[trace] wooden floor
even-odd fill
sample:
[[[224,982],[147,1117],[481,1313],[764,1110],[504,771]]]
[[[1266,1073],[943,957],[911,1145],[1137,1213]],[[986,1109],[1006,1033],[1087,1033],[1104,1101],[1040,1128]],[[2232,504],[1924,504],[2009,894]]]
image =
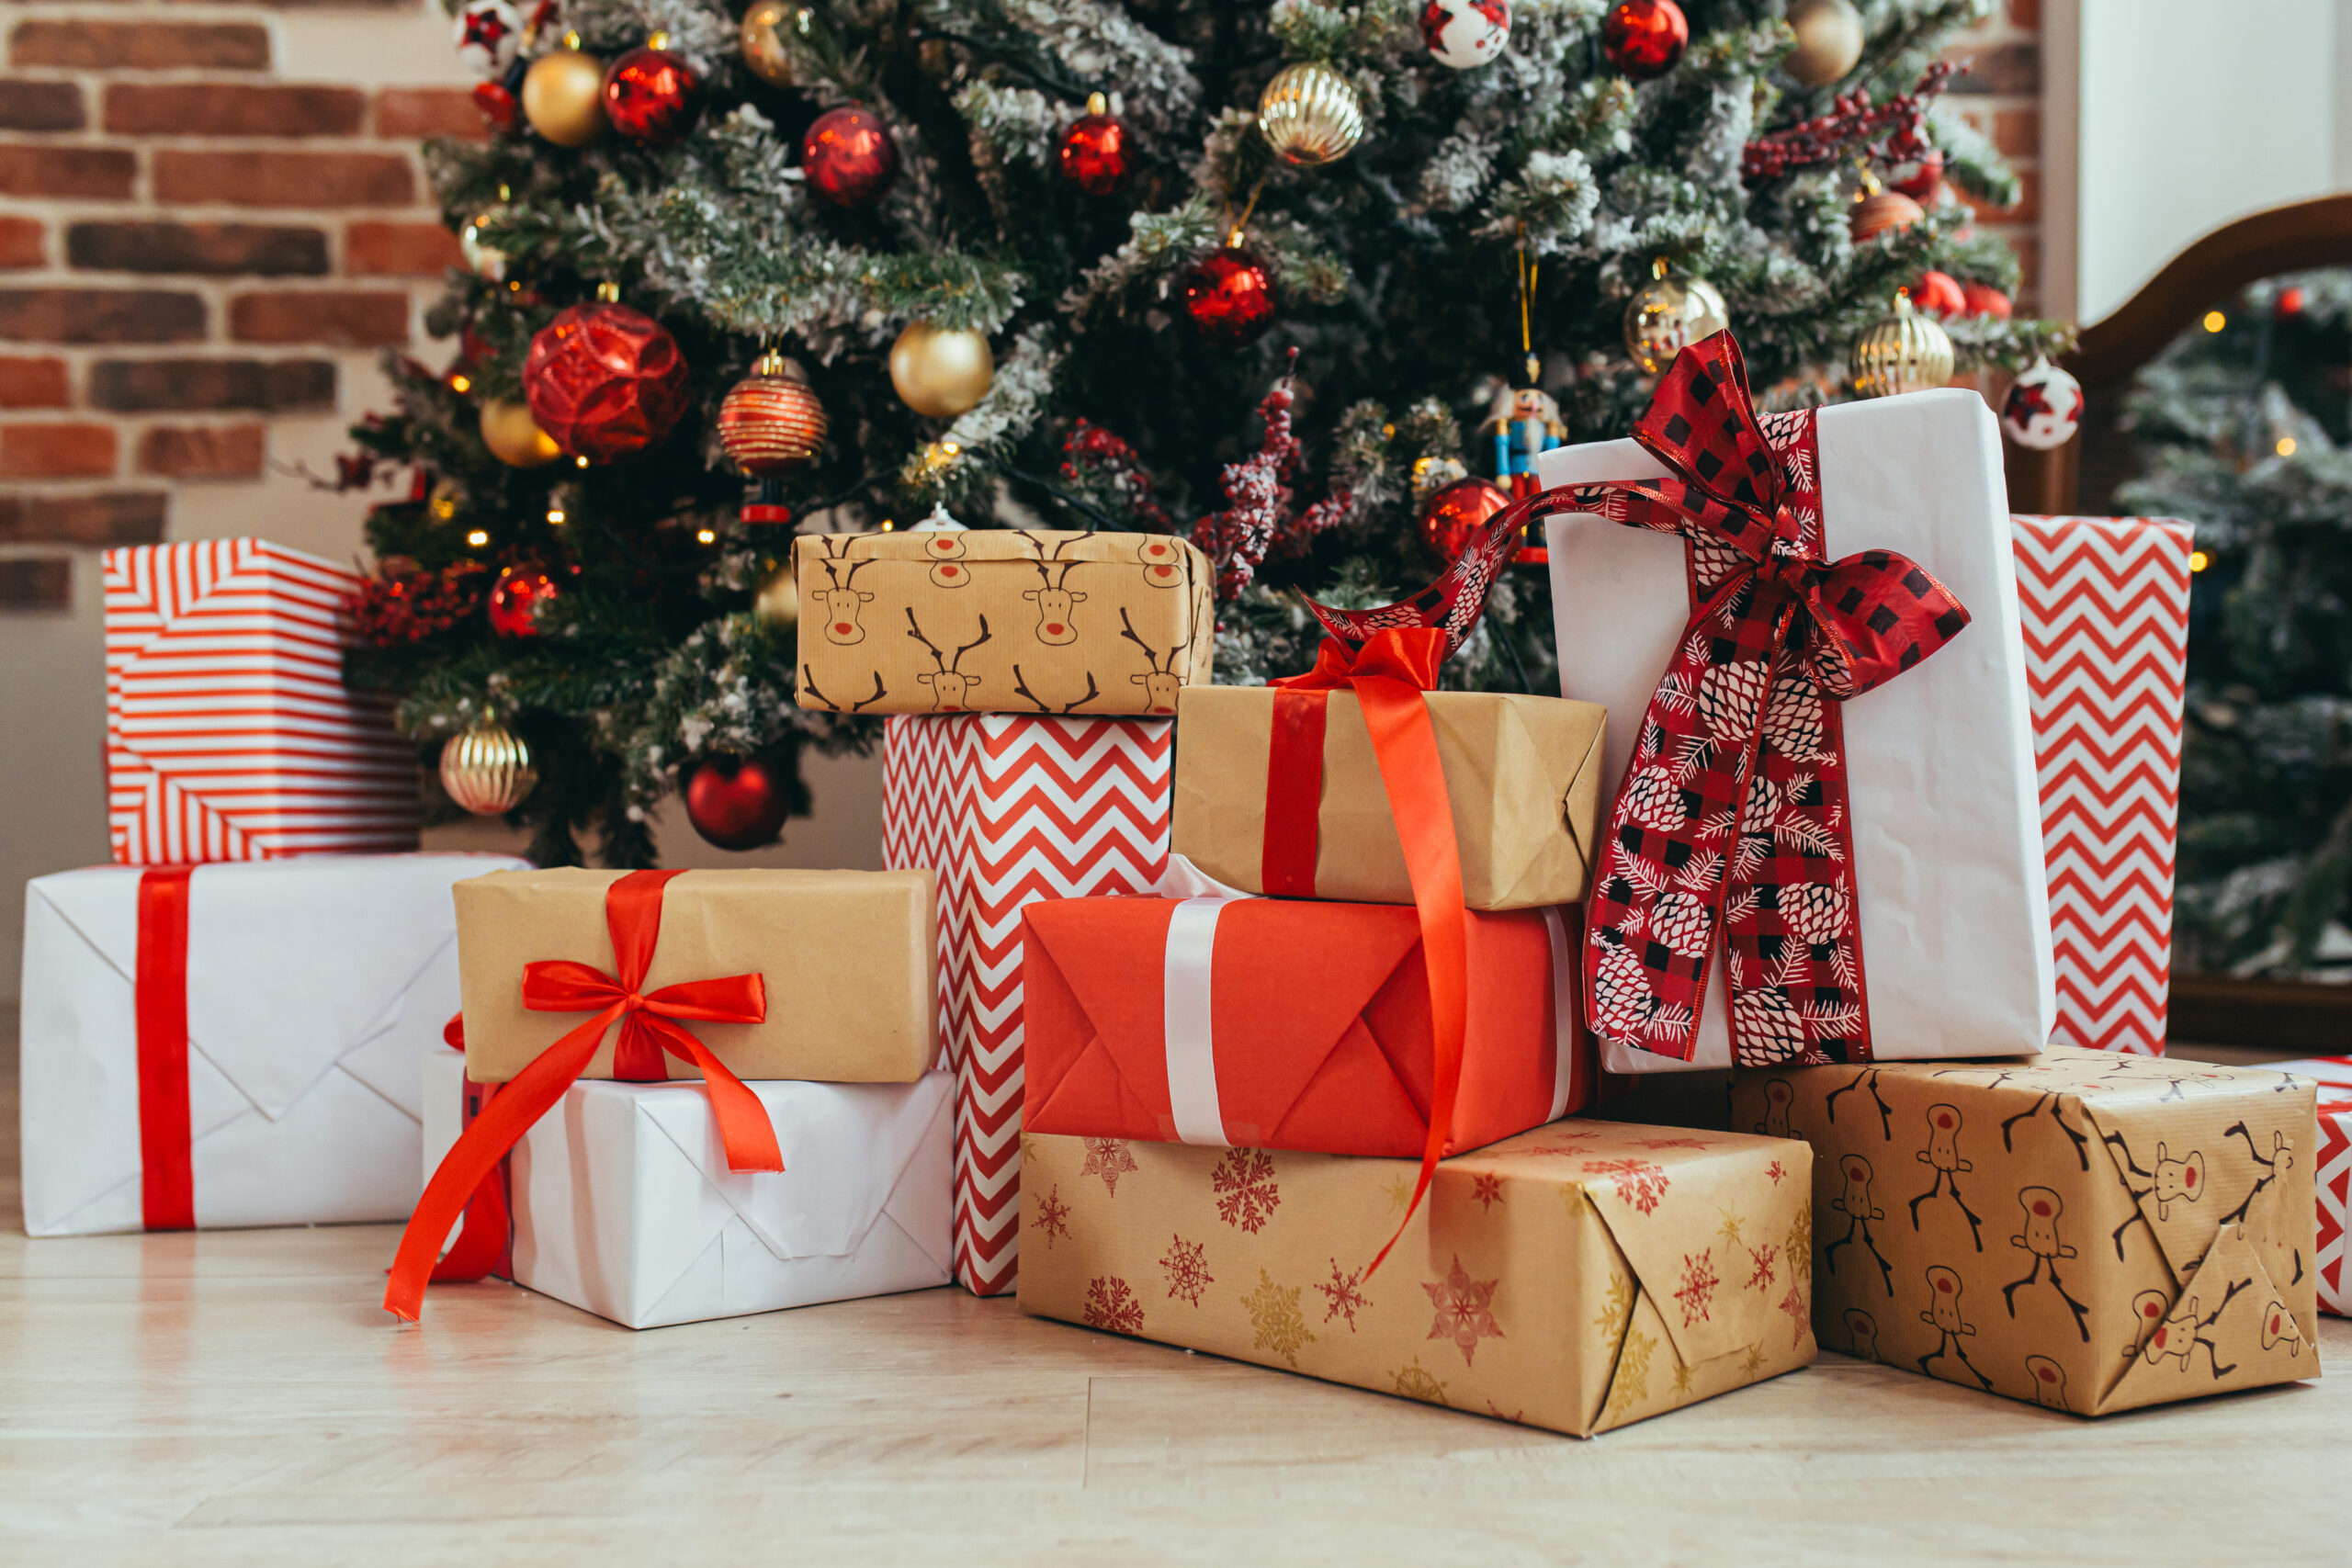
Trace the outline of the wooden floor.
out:
[[[17,1212],[13,1041],[0,1045],[0,1563],[1871,1563],[1969,1561],[2132,1564],[2352,1562],[2352,1322],[2323,1319],[2323,1353],[2345,1371],[2324,1382],[2086,1423],[1828,1354],[1812,1370],[1588,1443],[1036,1320],[953,1290],[635,1334],[503,1284],[435,1288],[423,1329],[400,1329],[375,1306],[396,1233],[382,1226],[28,1242]]]

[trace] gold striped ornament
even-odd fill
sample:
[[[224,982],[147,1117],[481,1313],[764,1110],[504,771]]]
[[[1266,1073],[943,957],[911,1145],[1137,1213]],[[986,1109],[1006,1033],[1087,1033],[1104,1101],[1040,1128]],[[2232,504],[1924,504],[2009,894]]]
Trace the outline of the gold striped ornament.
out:
[[[1850,378],[1855,394],[1867,399],[1939,389],[1949,383],[1954,371],[1953,345],[1944,328],[1934,320],[1913,310],[1907,288],[1897,292],[1894,311],[1865,330],[1856,341],[1849,360]]]
[[[499,816],[514,809],[528,797],[538,780],[528,745],[502,726],[485,722],[446,741],[439,759],[439,778],[447,795],[465,810],[478,816]]]
[[[1310,62],[1291,65],[1275,75],[1263,91],[1257,123],[1269,146],[1284,161],[1299,167],[1314,167],[1341,159],[1361,141],[1365,124],[1361,100],[1354,87],[1329,65]]]
[[[727,393],[717,418],[721,447],[746,475],[760,478],[777,477],[813,459],[821,451],[829,428],[825,411],[813,390],[797,377],[777,351],[770,349],[756,362],[752,374]]]

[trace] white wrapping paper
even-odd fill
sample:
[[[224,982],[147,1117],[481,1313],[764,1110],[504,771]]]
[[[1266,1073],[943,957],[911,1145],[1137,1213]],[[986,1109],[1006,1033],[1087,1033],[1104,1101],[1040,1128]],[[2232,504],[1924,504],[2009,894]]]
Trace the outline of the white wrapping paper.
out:
[[[451,883],[524,863],[504,855],[311,856],[199,865],[190,881],[187,1001],[191,1164],[196,1220],[200,1228],[403,1219],[420,1194],[418,1062],[428,1051],[447,1054],[441,1031],[459,1005]],[[24,1213],[28,1234],[39,1236],[141,1229],[141,1180],[135,984],[141,868],[107,866],[39,877],[28,886],[20,1043]]]
[[[707,1095],[699,1084],[580,1080],[518,1143],[509,1158],[513,1219],[513,1282],[637,1329],[940,1286],[951,1280],[952,1072],[937,1069],[909,1084],[853,1084],[767,1080],[750,1082],[773,1120],[786,1168],[781,1175],[729,1171]],[[444,1048],[425,1060],[424,1168],[429,1174],[462,1131],[463,1056]]]
[[[1951,589],[1973,620],[1949,646],[1884,685],[1843,705],[1861,946],[1874,1055],[1888,1059],[1987,1056],[2039,1053],[2055,1022],[2055,994],[2041,817],[2006,490],[1995,418],[1973,392],[1946,389],[1826,408],[1817,419],[1825,539],[1832,559],[1876,547],[1903,552]],[[1609,726],[1604,799],[1613,802],[1652,694],[1687,622],[1690,609],[1681,539],[1581,513],[1552,518],[1547,532],[1563,696],[1605,704],[1625,721]],[[1664,477],[1668,470],[1633,440],[1560,447],[1539,458],[1545,488]],[[1728,1013],[1719,952],[1692,1060],[1603,1044],[1604,1065],[1612,1071],[1645,1072],[1729,1066]]]

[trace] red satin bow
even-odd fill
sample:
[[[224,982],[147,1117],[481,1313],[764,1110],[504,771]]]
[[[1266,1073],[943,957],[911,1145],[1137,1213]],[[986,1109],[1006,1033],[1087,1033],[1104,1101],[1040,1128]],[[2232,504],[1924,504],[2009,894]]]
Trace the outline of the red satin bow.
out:
[[[1743,1064],[1869,1059],[1870,1041],[1852,868],[1839,700],[1871,690],[1935,652],[1968,624],[1968,613],[1940,582],[1899,553],[1873,549],[1832,562],[1824,556],[1813,414],[1783,416],[1785,439],[1776,447],[1755,412],[1736,342],[1721,333],[1682,351],[1634,434],[1675,477],[1573,490],[1577,507],[1690,541],[1695,611],[1650,705],[1606,835],[1589,913],[1586,968],[1594,1031],[1619,1044],[1688,1059],[1692,1055],[1717,925],[1726,928],[1735,1059]]]
[[[486,1269],[469,1274],[435,1268],[443,1241],[512,1147],[582,1075],[614,1021],[622,1024],[615,1056],[616,1076],[642,1080],[664,1077],[664,1050],[693,1062],[704,1076],[730,1169],[780,1171],[785,1168],[772,1125],[757,1097],[678,1021],[747,1023],[764,1021],[764,984],[758,973],[682,983],[643,995],[639,989],[657,946],[663,890],[678,871],[629,873],[606,889],[606,916],[618,976],[571,960],[526,964],[522,996],[531,1010],[595,1014],[549,1046],[491,1099],[438,1167],[409,1222],[391,1269],[384,1306],[406,1321],[417,1321],[426,1279],[479,1278]],[[466,1247],[458,1270],[479,1264],[483,1245]]]
[[[1464,894],[1453,811],[1423,693],[1434,687],[1450,642],[1443,627],[1388,627],[1375,630],[1359,649],[1330,637],[1322,642],[1312,671],[1271,682],[1277,689],[1274,750],[1269,771],[1267,891],[1284,892],[1274,881],[1278,858],[1283,878],[1295,885],[1300,862],[1296,842],[1279,852],[1273,846],[1279,816],[1283,831],[1296,835],[1303,814],[1305,875],[1311,897],[1324,709],[1329,691],[1344,686],[1355,692],[1369,731],[1414,892],[1431,1005],[1434,1078],[1428,1134],[1417,1185],[1396,1230],[1365,1270],[1367,1280],[1392,1249],[1422,1200],[1451,1136],[1464,1047],[1467,992]]]

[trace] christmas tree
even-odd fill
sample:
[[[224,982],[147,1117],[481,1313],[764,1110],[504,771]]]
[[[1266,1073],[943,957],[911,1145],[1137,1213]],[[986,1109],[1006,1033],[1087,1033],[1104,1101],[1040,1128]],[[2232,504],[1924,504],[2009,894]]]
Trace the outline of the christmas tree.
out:
[[[1316,640],[1295,592],[1361,606],[1409,593],[1443,567],[1448,528],[1494,511],[1515,468],[1522,490],[1544,445],[1623,434],[1679,342],[1729,321],[1768,407],[1843,397],[1849,347],[1908,287],[1945,311],[1960,365],[2019,366],[2064,344],[2060,328],[2008,317],[2017,262],[1953,192],[2012,201],[2015,178],[1941,93],[1939,51],[1989,0],[1388,0],[1235,6],[1173,0],[850,0],[820,8],[786,0],[544,0],[527,19],[503,0],[452,0],[461,53],[487,76],[477,96],[503,134],[428,149],[440,201],[473,262],[430,318],[462,346],[447,369],[398,366],[399,410],[363,426],[348,479],[405,480],[369,525],[384,578],[364,594],[351,681],[394,693],[422,750],[495,720],[528,745],[538,783],[519,806],[541,862],[571,862],[592,826],[608,863],[651,863],[647,809],[703,759],[758,759],[788,810],[799,749],[870,744],[872,724],[796,708],[787,527],[903,527],[942,513],[969,525],[1163,531],[1190,535],[1218,568],[1217,680],[1251,682],[1306,667]],[[1478,688],[1556,690],[1542,573],[1513,572],[1446,678]],[[635,362],[633,376],[581,378],[585,344]],[[767,474],[755,492],[722,441]]]
[[[2290,976],[2352,966],[2352,273],[2337,271],[2267,279],[2212,313],[2142,373],[2126,415],[2144,471],[2118,492],[2120,507],[2193,521],[2204,567],[2193,581],[2180,846],[2177,964],[2187,970]]]

